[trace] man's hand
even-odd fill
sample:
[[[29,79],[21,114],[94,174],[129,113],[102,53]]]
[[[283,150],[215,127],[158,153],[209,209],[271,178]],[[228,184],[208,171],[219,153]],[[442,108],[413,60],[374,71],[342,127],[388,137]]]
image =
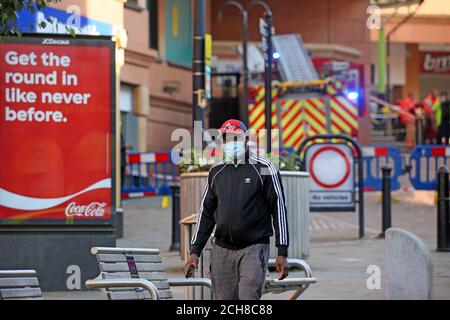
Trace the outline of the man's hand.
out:
[[[184,273],[187,277],[190,266],[194,266],[196,270],[197,269],[198,269],[199,258],[196,253],[192,253],[189,257],[185,264],[184,269]]]
[[[276,271],[278,274],[279,275],[278,280],[281,280],[287,277],[289,273],[289,268],[288,263],[286,257],[282,256],[277,256],[276,261]]]

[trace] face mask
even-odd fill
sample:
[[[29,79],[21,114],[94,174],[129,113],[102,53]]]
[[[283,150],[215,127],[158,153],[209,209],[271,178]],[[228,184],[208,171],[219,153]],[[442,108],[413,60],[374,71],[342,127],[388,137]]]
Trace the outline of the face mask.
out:
[[[244,155],[245,151],[245,145],[244,141],[232,141],[224,144],[224,149],[225,159],[230,160],[232,160],[236,158],[238,159],[242,157]]]

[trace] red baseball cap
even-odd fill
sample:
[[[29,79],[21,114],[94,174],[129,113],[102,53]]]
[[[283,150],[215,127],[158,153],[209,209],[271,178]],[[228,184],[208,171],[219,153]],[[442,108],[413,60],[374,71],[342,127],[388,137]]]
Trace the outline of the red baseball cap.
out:
[[[245,125],[242,121],[234,119],[230,119],[224,122],[219,130],[219,132],[224,133],[238,133],[236,134],[242,133],[246,134],[247,129]]]

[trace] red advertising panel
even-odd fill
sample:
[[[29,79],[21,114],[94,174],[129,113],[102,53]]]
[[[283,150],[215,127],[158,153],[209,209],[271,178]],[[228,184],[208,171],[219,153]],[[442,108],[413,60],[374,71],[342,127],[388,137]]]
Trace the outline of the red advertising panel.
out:
[[[450,52],[421,52],[420,57],[421,61],[420,66],[420,72],[428,74],[450,74]]]
[[[112,224],[114,209],[114,184],[115,118],[114,105],[115,97],[114,46],[111,40],[99,39],[91,40],[59,38],[9,38],[0,42],[0,218],[1,223],[68,224]]]

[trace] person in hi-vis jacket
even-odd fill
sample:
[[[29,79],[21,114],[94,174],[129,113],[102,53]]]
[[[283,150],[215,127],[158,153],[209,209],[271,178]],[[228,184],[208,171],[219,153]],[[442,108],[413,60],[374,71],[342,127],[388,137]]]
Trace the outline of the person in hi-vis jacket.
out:
[[[196,228],[191,241],[190,254],[184,269],[186,275],[190,274],[189,270],[198,267],[199,257],[215,226],[211,265],[211,276],[214,298],[220,300],[253,300],[260,299],[268,265],[269,253],[269,239],[275,233],[277,251],[276,268],[280,280],[288,276],[287,256],[289,241],[289,237],[284,192],[279,172],[271,161],[251,152],[247,146],[246,126],[239,120],[231,119],[224,123],[220,129],[223,144],[224,160],[211,168],[202,198]]]

